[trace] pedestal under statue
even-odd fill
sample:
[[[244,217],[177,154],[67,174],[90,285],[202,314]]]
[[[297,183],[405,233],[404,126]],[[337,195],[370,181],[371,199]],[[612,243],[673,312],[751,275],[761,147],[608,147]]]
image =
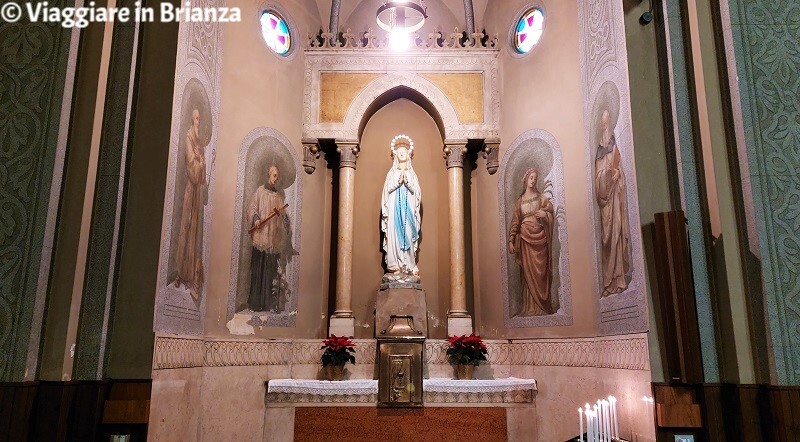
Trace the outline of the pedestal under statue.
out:
[[[412,164],[414,145],[410,137],[403,135],[398,135],[392,140],[391,149],[393,161],[384,183],[381,201],[381,228],[383,235],[382,249],[385,255],[387,272],[383,277],[377,299],[376,307],[375,330],[378,335],[387,328],[390,315],[410,315],[414,317],[414,328],[427,332],[427,313],[424,290],[422,290],[417,260],[421,229],[421,216],[420,212],[422,196],[420,185]]]

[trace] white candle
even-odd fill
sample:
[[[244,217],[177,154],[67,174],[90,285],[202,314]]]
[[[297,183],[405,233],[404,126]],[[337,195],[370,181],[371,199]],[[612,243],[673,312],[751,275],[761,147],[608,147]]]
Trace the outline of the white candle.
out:
[[[599,421],[598,406],[595,404],[593,407],[594,432],[594,441],[599,441]]]
[[[587,424],[587,442],[591,442],[592,440],[592,429],[591,412],[590,407],[588,403],[587,404],[586,402],[584,410],[585,409]]]
[[[611,441],[610,427],[611,429],[610,420],[610,413],[609,404],[607,400],[602,401],[604,416],[604,432],[606,440],[609,442]]]
[[[583,442],[583,413],[582,408],[578,407],[579,419],[579,442]]]
[[[611,405],[611,409],[613,413],[613,426],[614,424],[613,435],[614,437],[619,438],[618,419],[616,403],[617,403],[617,399],[613,396],[610,396],[609,398]]]
[[[602,441],[604,441],[603,428],[604,428],[603,423],[603,417],[602,404],[600,400],[597,400],[596,404],[598,416],[598,438]]]

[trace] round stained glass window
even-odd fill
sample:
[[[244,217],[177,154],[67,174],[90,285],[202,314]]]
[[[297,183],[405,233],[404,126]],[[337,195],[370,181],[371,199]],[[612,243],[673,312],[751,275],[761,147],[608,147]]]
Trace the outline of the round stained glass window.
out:
[[[527,11],[519,20],[515,29],[514,40],[515,49],[521,54],[526,54],[538,43],[543,33],[544,15],[542,11],[536,7]]]
[[[287,55],[291,47],[291,35],[286,21],[276,13],[272,11],[266,11],[262,13],[260,21],[261,21],[262,35],[268,46],[275,52],[280,55]]]

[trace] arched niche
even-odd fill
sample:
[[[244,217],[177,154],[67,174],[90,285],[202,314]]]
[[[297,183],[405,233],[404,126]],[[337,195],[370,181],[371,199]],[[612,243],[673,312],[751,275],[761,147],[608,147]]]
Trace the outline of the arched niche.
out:
[[[357,96],[347,111],[344,122],[345,139],[360,139],[363,130],[372,115],[385,105],[399,98],[406,98],[416,103],[428,112],[434,120],[442,133],[444,139],[454,138],[459,131],[460,124],[455,109],[449,99],[439,88],[429,81],[415,74],[409,73],[393,73],[382,76],[368,84]]]
[[[375,98],[373,102],[369,104],[361,118],[358,128],[358,139],[361,139],[365,128],[371,117],[383,107],[397,100],[406,99],[416,104],[428,113],[435,123],[439,130],[443,139],[445,139],[446,133],[443,119],[433,103],[418,91],[409,87],[401,85],[388,90]]]
[[[385,270],[380,222],[381,208],[381,192],[392,161],[390,150],[391,139],[400,133],[408,134],[414,142],[413,164],[422,190],[422,214],[421,238],[417,257],[423,288],[426,292],[427,306],[430,315],[428,325],[429,337],[446,338],[446,316],[449,305],[449,232],[446,165],[442,155],[442,135],[433,115],[415,101],[401,97],[379,106],[365,118],[363,131],[360,138],[361,146],[355,178],[353,224],[353,254],[352,307],[356,322],[356,338],[374,338],[374,312],[377,293]]]

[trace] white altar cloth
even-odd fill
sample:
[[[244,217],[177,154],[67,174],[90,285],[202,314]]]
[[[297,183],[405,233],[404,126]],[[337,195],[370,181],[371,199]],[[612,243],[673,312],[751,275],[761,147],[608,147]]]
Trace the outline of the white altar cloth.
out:
[[[309,394],[314,395],[369,395],[378,393],[378,380],[359,379],[338,381],[332,381],[301,379],[273,379],[268,381],[267,393]],[[486,393],[505,392],[525,390],[536,390],[536,381],[532,379],[522,379],[512,377],[500,379],[466,380],[458,380],[446,378],[423,379],[423,387],[425,391],[445,393]]]
[[[311,394],[314,395],[366,395],[378,393],[378,380],[361,379],[337,381],[316,380],[304,379],[273,379],[268,381],[268,386],[267,393]]]
[[[448,393],[485,393],[504,392],[524,390],[536,390],[536,381],[533,379],[522,379],[511,377],[508,378],[473,380],[458,380],[446,378],[432,378],[423,380],[423,387],[425,391]]]

